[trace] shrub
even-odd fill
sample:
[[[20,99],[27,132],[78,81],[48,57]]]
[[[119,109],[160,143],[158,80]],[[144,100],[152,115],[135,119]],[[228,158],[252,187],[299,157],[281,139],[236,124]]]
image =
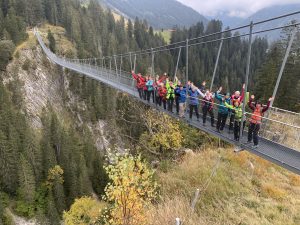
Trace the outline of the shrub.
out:
[[[151,203],[157,196],[157,185],[153,180],[154,172],[147,168],[146,164],[142,160],[140,156],[136,157],[126,155],[123,157],[117,157],[114,159],[115,165],[110,165],[105,168],[111,181],[107,186],[105,190],[106,195],[104,199],[105,200],[113,204],[104,218],[105,224],[116,225],[122,224],[125,225],[143,225],[147,224],[146,212]]]
[[[291,185],[296,186],[300,186],[300,177],[299,176],[294,174],[290,174],[290,177],[289,175]]]
[[[29,70],[31,66],[31,62],[27,57],[22,66],[22,68],[23,70],[28,71],[29,71]]]
[[[264,185],[262,188],[263,193],[266,197],[270,197],[277,200],[281,200],[286,196],[286,192],[283,190],[274,186],[268,185]]]
[[[89,197],[83,197],[79,199],[76,199],[74,204],[71,207],[69,211],[65,212],[63,216],[65,225],[89,225],[96,224],[99,219],[100,221],[101,211],[105,208],[105,204]]]
[[[2,40],[4,41],[0,41],[0,70],[5,70],[8,63],[12,58],[14,50],[15,50],[15,46],[12,41],[8,40]]]
[[[34,72],[37,68],[37,63],[35,62],[33,62],[31,66],[32,70],[34,70]]]
[[[35,209],[34,205],[26,203],[27,202],[21,201],[17,201],[16,204],[15,209],[14,209],[16,213],[20,216],[28,218],[32,218],[35,214]]]
[[[8,209],[6,209],[3,214],[3,225],[14,225],[13,219],[11,214]],[[1,218],[0,221],[1,223]]]
[[[20,52],[18,51],[16,51],[15,56],[16,59],[19,59],[20,57]]]

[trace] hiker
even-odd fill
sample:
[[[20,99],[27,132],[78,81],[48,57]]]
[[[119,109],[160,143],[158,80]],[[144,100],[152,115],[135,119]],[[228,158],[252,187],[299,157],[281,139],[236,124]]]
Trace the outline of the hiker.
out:
[[[235,92],[231,97],[232,106],[234,107],[235,106],[235,102],[238,102],[240,105],[243,101],[244,97],[245,84],[243,84],[242,89],[242,93],[239,92],[241,91],[235,91]],[[233,111],[232,113],[231,111],[230,115],[230,119],[229,132],[233,129],[234,125],[235,116]]]
[[[203,98],[202,106],[203,118],[203,126],[206,126],[206,120],[208,112],[211,118],[211,126],[214,127],[215,127],[214,122],[213,103],[214,104],[213,96],[211,92],[207,90]]]
[[[222,87],[220,87],[218,91],[215,94],[215,98],[219,101],[218,114],[217,123],[216,128],[217,132],[223,131],[223,130],[225,126],[226,122],[229,112],[229,107],[228,109],[225,105],[225,102],[227,102],[227,104],[231,104],[231,102],[230,93],[227,93],[223,98],[220,94],[222,90]]]
[[[157,75],[154,83],[155,101],[156,105],[158,105],[160,100],[159,91],[158,91],[161,85],[162,83],[163,85],[163,83],[167,77],[166,76],[166,72],[160,79],[159,75]]]
[[[235,141],[239,141],[240,135],[240,129],[242,118],[242,113],[243,103],[238,102],[240,101],[235,101],[233,106],[225,101],[225,106],[230,109],[234,112],[234,139]],[[245,120],[243,125],[244,127],[245,122]]]
[[[199,114],[198,110],[199,100],[199,94],[202,97],[204,97],[204,94],[195,86],[191,83],[188,93],[189,93],[190,101],[189,106],[190,110],[190,114],[189,116],[190,120],[192,119],[193,111],[195,111],[197,119],[198,122],[199,120]]]
[[[145,83],[145,79],[146,78],[142,77],[141,73],[135,74],[134,70],[133,72],[132,70],[132,75],[133,77],[136,81],[136,85],[139,95],[140,98],[143,99],[143,90]]]
[[[179,115],[180,107],[180,89],[182,86],[180,81],[178,81],[176,86],[175,89],[175,99],[176,111],[177,115]]]
[[[169,112],[173,113],[173,107],[175,96],[175,88],[177,84],[177,78],[175,78],[175,83],[174,83],[167,78],[166,81],[167,96],[166,97],[167,101],[168,109]]]
[[[202,93],[205,93],[206,89],[206,81],[203,81],[199,89]]]
[[[186,105],[186,98],[187,92],[186,87],[181,85],[180,83],[175,90],[175,95],[179,96],[178,97],[178,101],[179,109],[178,113],[180,118],[184,118],[185,111]]]
[[[147,100],[148,92],[148,86],[147,88],[146,84],[149,80],[149,76],[147,75],[145,78],[145,82],[143,84],[143,94],[144,100]]]
[[[167,98],[166,100],[167,90],[165,87],[164,83],[160,83],[160,85],[158,89],[158,93],[159,97],[158,105],[161,106],[163,103],[163,107],[166,111]]]
[[[252,147],[257,149],[259,140],[258,139],[258,135],[262,121],[263,114],[269,109],[272,100],[273,100],[272,96],[268,101],[267,106],[263,106],[259,101],[255,101],[254,105],[253,106],[253,102],[256,96],[252,95],[248,103],[249,108],[253,111],[252,115],[251,115],[248,133],[248,142],[246,143],[251,143],[253,138],[253,140],[254,146]]]
[[[153,103],[155,102],[154,91],[154,85],[153,87],[154,83],[153,79],[150,75],[147,82],[146,81],[147,93],[147,100],[149,104],[150,102],[151,94],[153,98]]]

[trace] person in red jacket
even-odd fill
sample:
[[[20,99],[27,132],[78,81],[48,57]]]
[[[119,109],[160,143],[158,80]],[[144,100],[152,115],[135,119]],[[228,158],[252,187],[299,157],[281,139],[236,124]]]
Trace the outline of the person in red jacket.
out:
[[[167,90],[164,84],[165,83],[160,83],[160,85],[158,89],[158,93],[159,97],[158,101],[158,105],[161,106],[163,102],[163,106],[166,111],[166,106],[167,100],[166,98],[167,94]]]
[[[245,90],[245,84],[243,84],[242,89],[242,94],[240,91],[236,91],[231,97],[232,106],[234,107],[236,102],[237,102],[239,106],[243,101],[245,93],[244,94]],[[229,133],[232,129],[233,130],[234,121],[235,117],[234,112],[230,111],[230,118]]]
[[[157,75],[154,83],[154,89],[155,95],[156,105],[159,104],[159,93],[158,91],[161,85],[165,80],[167,78],[166,76],[166,72],[163,76],[162,75],[160,79],[159,75]]]
[[[144,100],[147,100],[148,90],[148,88],[146,84],[149,80],[149,76],[147,75],[146,74],[145,81],[143,84],[143,92]]]
[[[272,97],[270,98],[267,104],[267,106],[263,106],[259,101],[256,101],[254,105],[253,102],[256,96],[252,95],[248,103],[249,108],[253,111],[252,115],[251,115],[249,128],[248,135],[248,143],[251,143],[253,138],[254,145],[253,148],[257,148],[258,146],[258,135],[262,121],[263,114],[269,109],[270,105],[270,104],[273,99]]]
[[[139,95],[139,96],[142,100],[144,97],[143,89],[146,83],[146,82],[145,78],[140,74],[142,73],[137,74],[136,75],[134,71],[132,71],[132,75],[133,77],[136,81],[136,85]]]

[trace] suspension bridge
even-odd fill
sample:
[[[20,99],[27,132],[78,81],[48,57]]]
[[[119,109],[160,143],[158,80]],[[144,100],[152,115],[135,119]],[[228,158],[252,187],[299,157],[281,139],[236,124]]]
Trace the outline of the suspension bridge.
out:
[[[140,99],[136,88],[136,84],[130,73],[122,70],[122,62],[126,56],[129,60],[131,69],[135,70],[136,64],[136,57],[142,55],[150,55],[152,60],[151,71],[154,75],[154,58],[156,53],[170,50],[179,49],[178,60],[183,48],[186,52],[185,80],[188,81],[188,73],[189,49],[193,46],[197,46],[203,44],[216,42],[220,44],[214,70],[212,77],[211,89],[214,81],[222,48],[223,42],[234,37],[222,37],[225,32],[249,29],[246,33],[239,34],[238,37],[249,37],[248,46],[246,76],[245,81],[246,85],[245,92],[247,92],[250,69],[252,42],[253,36],[268,32],[285,28],[291,28],[289,39],[285,54],[274,90],[273,96],[276,97],[277,92],[291,48],[300,24],[296,22],[292,24],[255,31],[255,25],[267,23],[271,21],[295,15],[300,15],[300,11],[260,21],[251,23],[247,25],[203,36],[149,49],[106,57],[89,59],[68,59],[57,55],[50,51],[44,42],[37,28],[34,28],[34,33],[43,51],[52,62],[62,67],[78,73],[108,85],[117,90],[128,94],[137,100],[169,115],[185,122],[194,127],[234,145],[239,150],[246,150],[289,170],[300,175],[300,114],[277,108],[271,106],[268,115],[263,118],[263,123],[260,135],[260,143],[258,148],[254,148],[250,145],[244,144],[247,140],[246,136],[247,132],[242,132],[242,125],[241,128],[241,137],[239,141],[234,141],[233,134],[226,132],[219,133],[213,127],[205,126],[195,119],[181,119],[177,115],[167,111],[153,103]],[[245,104],[243,104],[243,114],[242,123],[252,114],[246,111]],[[105,58],[111,59],[108,68],[104,63]],[[120,64],[116,63],[119,58]],[[176,72],[178,68],[178,63],[177,61]],[[114,60],[114,69],[112,65]],[[216,103],[214,107],[219,106]],[[214,39],[206,40],[213,37]]]

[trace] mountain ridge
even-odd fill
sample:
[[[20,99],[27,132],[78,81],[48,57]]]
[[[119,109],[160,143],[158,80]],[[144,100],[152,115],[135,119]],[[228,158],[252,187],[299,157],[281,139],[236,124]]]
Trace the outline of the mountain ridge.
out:
[[[202,15],[195,10],[175,0],[155,0],[151,1],[143,0],[102,0],[99,2],[103,4],[107,7],[117,12],[123,16],[128,18],[135,19],[136,17],[147,20],[150,25],[157,29],[163,29],[172,28],[175,26],[184,27],[188,27],[199,22],[208,23],[208,20]]]
[[[245,18],[234,16],[230,16],[228,11],[222,11],[217,14],[218,15],[206,17],[209,19],[214,19],[221,20],[223,23],[224,27],[228,27],[226,26],[232,27],[242,25],[244,25],[248,23],[252,20],[255,22],[261,20],[267,19],[273,17],[275,16],[273,15],[281,15],[286,14],[291,12],[300,11],[300,3],[293,3],[295,4],[279,5],[275,5],[263,8],[257,11],[249,16]],[[300,16],[294,15],[294,19],[295,17],[300,19]],[[290,16],[289,18],[286,19],[290,19]]]
[[[249,17],[239,24],[237,25],[243,25],[250,24],[251,21],[255,22],[265,20],[274,17],[298,11],[300,11],[300,2],[299,4],[279,5],[277,5],[265,8],[261,10],[260,10]],[[290,23],[294,20],[300,21],[300,14],[296,14],[291,16],[261,24],[255,26],[254,30],[257,31],[270,28],[280,27],[286,25]],[[269,32],[265,34],[259,35],[266,38],[271,42],[278,40],[281,38],[281,30],[282,29]]]

